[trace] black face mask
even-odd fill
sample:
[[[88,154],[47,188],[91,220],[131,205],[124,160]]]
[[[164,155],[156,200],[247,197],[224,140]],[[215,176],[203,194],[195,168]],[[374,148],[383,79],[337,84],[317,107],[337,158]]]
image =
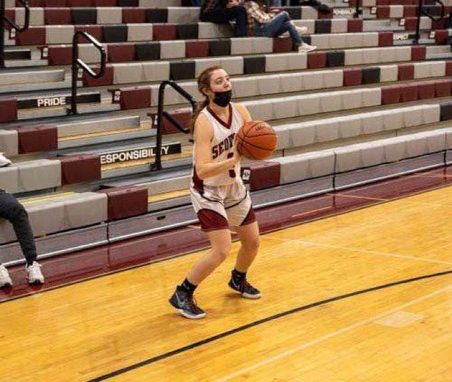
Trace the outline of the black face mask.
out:
[[[215,96],[213,100],[214,103],[221,107],[225,107],[230,103],[232,95],[232,90],[228,90],[230,91],[218,92],[214,92]]]

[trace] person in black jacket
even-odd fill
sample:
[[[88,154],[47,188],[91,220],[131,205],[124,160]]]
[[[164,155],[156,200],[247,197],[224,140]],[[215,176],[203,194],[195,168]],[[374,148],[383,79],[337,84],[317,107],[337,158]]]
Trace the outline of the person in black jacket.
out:
[[[200,21],[210,22],[218,24],[223,24],[228,23],[233,20],[235,20],[235,24],[234,33],[235,37],[243,37],[247,36],[247,14],[245,8],[240,4],[239,0],[203,0],[200,10]]]

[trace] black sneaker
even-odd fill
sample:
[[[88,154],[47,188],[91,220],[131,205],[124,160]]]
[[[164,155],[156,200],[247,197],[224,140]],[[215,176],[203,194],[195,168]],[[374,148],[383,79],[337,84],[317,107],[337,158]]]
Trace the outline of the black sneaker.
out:
[[[171,305],[177,309],[184,317],[191,319],[199,319],[205,317],[206,313],[202,309],[197,306],[195,301],[193,295],[184,290],[177,288],[172,296],[169,301]]]
[[[261,294],[259,290],[253,287],[245,278],[240,284],[236,284],[233,278],[232,277],[228,284],[231,289],[232,289],[238,293],[241,294],[242,297],[250,299],[257,299],[261,298]]]

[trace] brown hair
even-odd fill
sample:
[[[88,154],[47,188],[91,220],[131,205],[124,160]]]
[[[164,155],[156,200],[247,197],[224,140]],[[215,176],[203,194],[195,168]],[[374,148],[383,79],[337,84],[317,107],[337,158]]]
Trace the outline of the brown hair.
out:
[[[199,76],[197,80],[198,90],[205,98],[202,102],[198,102],[192,116],[191,122],[189,127],[192,134],[194,133],[194,129],[195,123],[202,109],[209,104],[209,99],[203,92],[203,90],[210,90],[210,82],[212,73],[217,70],[223,69],[221,66],[217,65],[208,68],[203,71]]]

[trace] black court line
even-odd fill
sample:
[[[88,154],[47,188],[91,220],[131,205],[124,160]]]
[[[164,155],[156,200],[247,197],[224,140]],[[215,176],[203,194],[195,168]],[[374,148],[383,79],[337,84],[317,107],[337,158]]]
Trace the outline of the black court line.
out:
[[[142,367],[171,357],[196,348],[254,327],[289,315],[310,309],[333,302],[368,293],[400,285],[414,282],[426,279],[443,276],[452,273],[452,270],[442,272],[424,275],[413,278],[401,280],[340,295],[301,306],[287,311],[252,322],[207,338],[162,354],[153,357],[92,379],[89,382],[103,381],[128,372]]]

